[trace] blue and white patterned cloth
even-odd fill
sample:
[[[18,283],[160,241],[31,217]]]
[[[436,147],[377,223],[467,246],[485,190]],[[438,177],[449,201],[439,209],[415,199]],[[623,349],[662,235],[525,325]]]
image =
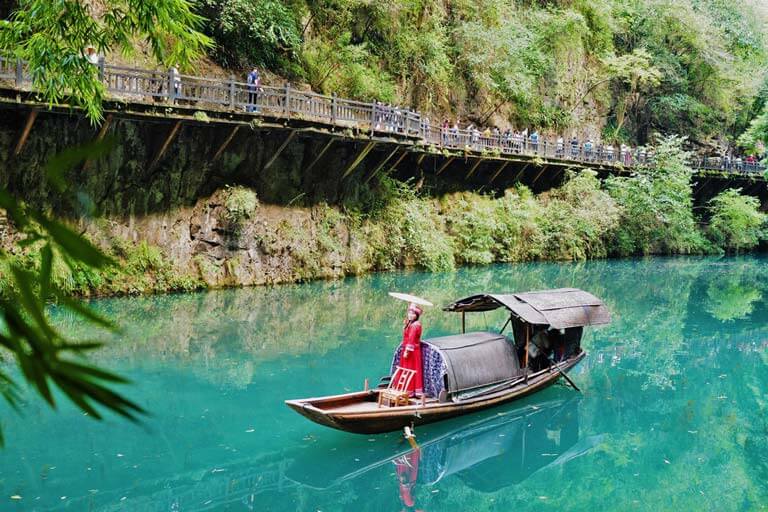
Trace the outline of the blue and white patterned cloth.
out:
[[[444,377],[447,372],[447,367],[440,352],[430,345],[422,341],[420,345],[421,349],[423,370],[423,385],[425,395],[431,397],[438,397],[440,393],[444,388]],[[399,365],[402,352],[402,343],[396,350],[391,364],[390,375],[394,373],[395,368]]]

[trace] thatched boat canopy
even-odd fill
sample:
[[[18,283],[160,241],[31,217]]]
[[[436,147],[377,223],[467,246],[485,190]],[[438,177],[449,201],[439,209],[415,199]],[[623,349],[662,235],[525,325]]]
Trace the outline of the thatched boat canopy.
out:
[[[611,320],[610,313],[601,300],[589,293],[575,288],[556,289],[512,294],[479,294],[460,299],[444,307],[445,312],[480,312],[494,310],[501,307],[508,309],[513,316],[529,324],[550,326],[555,329],[563,329],[593,325],[608,324]]]

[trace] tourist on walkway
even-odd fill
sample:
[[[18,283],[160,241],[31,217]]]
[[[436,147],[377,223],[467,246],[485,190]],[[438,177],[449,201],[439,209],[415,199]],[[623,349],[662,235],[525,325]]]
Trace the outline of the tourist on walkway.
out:
[[[261,89],[261,84],[260,75],[257,68],[253,67],[251,71],[247,76],[248,101],[247,112],[258,112],[258,94]]]
[[[535,130],[531,133],[529,140],[530,139],[531,148],[534,152],[538,152],[539,135],[537,131],[538,130],[533,129]]]
[[[459,123],[458,118],[454,123],[451,129],[452,141],[454,145],[458,143],[459,131]]]
[[[564,155],[564,140],[562,136],[563,135],[559,135],[556,141],[556,157],[560,157],[561,159]]]
[[[85,55],[89,63],[93,65],[99,65],[99,57],[94,46],[90,45],[85,48]]]
[[[447,146],[448,140],[448,136],[450,128],[450,124],[448,119],[446,118],[445,118],[442,124],[441,129],[442,144]]]
[[[171,83],[171,86],[173,93],[174,104],[182,92],[182,88],[181,77],[177,65],[174,64],[169,70],[169,74]]]

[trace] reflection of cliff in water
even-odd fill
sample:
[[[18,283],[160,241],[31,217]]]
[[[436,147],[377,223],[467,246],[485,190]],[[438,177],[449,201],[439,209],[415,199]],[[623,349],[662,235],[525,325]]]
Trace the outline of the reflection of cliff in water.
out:
[[[707,291],[688,294],[680,285],[693,277],[706,288],[719,262],[712,259],[678,258],[650,263],[640,260],[562,264],[535,264],[497,265],[465,269],[459,273],[392,272],[336,281],[314,282],[308,284],[147,297],[97,300],[92,303],[96,309],[125,328],[114,342],[93,356],[100,359],[136,359],[150,353],[158,360],[202,361],[205,365],[248,354],[255,365],[284,355],[322,354],[346,344],[374,337],[383,331],[393,337],[381,343],[396,343],[403,313],[401,304],[385,295],[390,290],[416,290],[439,305],[476,291],[504,292],[570,286],[583,288],[603,298],[619,320],[626,300],[648,309],[647,319],[674,319],[673,325],[680,326],[688,303],[698,308],[706,307],[719,315],[747,315],[756,316],[765,293],[740,295],[729,301],[726,287],[714,286],[707,297]],[[428,310],[424,320],[426,333],[433,336],[458,332],[460,318],[434,309]],[[93,337],[94,331],[64,313],[55,311],[55,320],[74,336]],[[744,277],[739,284],[743,287],[759,282],[768,283],[765,276],[746,275],[747,269],[754,273],[754,263],[727,262],[727,271],[732,274],[741,264]],[[498,327],[505,318],[488,315],[468,318],[470,330]],[[637,287],[637,282],[645,278],[657,278],[661,272],[665,285],[647,289]],[[605,272],[610,272],[618,287],[607,289],[601,285]],[[631,296],[615,296],[615,289],[632,290]],[[617,324],[601,332],[610,333],[622,327]]]

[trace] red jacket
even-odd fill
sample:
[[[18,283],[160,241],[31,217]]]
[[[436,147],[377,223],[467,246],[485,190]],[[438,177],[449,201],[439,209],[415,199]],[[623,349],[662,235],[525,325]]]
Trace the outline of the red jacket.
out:
[[[423,389],[423,369],[420,343],[421,339],[422,327],[420,322],[417,320],[407,324],[404,329],[402,345],[403,348],[400,362],[400,366],[407,369],[415,370],[416,372],[407,389],[413,393],[422,393]]]

